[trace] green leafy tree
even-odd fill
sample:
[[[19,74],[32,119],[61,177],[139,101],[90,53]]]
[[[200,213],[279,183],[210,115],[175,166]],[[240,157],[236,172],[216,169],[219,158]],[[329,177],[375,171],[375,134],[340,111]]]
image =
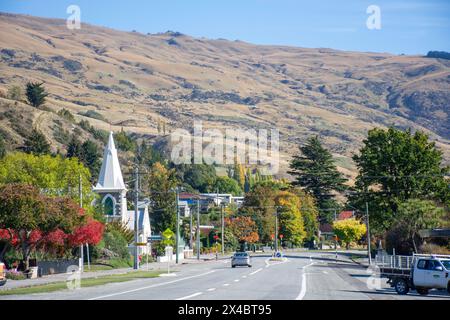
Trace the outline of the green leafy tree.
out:
[[[51,150],[50,145],[45,136],[45,135],[36,129],[33,129],[27,138],[25,139],[24,144],[24,152],[37,155],[50,154]]]
[[[120,132],[115,134],[114,138],[118,148],[123,151],[127,152],[128,151],[134,151],[136,146],[136,145],[132,138],[124,132],[123,128]]]
[[[26,94],[29,104],[36,108],[38,108],[45,103],[46,97],[48,96],[48,92],[47,94],[44,87],[43,88],[43,83],[38,83],[28,82],[26,85]]]
[[[152,166],[151,171],[147,179],[150,190],[150,197],[152,201],[151,210],[152,208],[153,226],[156,232],[161,232],[167,229],[175,230],[176,224],[176,202],[174,188],[178,185],[178,181],[176,177],[176,173],[174,169],[168,169],[158,162]]]
[[[311,241],[318,240],[318,231],[319,227],[318,216],[319,216],[318,209],[316,205],[314,197],[307,193],[303,190],[296,188],[289,190],[299,198],[301,206],[301,210],[304,224],[304,228],[306,233],[306,240]]]
[[[359,240],[365,235],[367,230],[365,224],[364,224],[357,220],[352,218],[352,219],[341,220],[333,222],[333,230],[340,242],[341,241],[346,244],[346,249],[349,249],[351,243]]]
[[[233,178],[237,181],[242,189],[246,188],[245,187],[245,169],[236,159],[234,166],[233,174]]]
[[[359,153],[353,157],[358,169],[359,173],[356,179],[355,188],[357,192],[349,198],[353,206],[361,208],[364,213],[366,200],[369,205],[371,228],[377,233],[382,233],[390,228],[396,220],[400,204],[410,199],[420,198],[440,201],[448,206],[450,195],[447,181],[444,176],[449,174],[449,166],[444,166],[442,152],[436,148],[435,143],[428,140],[428,136],[422,132],[412,134],[410,130],[402,131],[394,128],[384,129],[376,128],[369,131],[368,136],[363,142],[364,144]]]
[[[90,214],[94,209],[90,206],[95,197],[92,191],[92,186],[90,182],[90,171],[75,159],[65,159],[60,156],[43,155],[39,156],[30,154],[20,153],[9,153],[2,159],[0,159],[0,185],[11,183],[18,183],[29,184],[38,188],[49,195],[56,196],[66,195],[72,198],[77,203],[79,203],[79,197],[78,188],[80,175],[81,175],[83,195],[83,206]]]
[[[288,241],[295,246],[301,245],[303,241],[306,236],[306,232],[304,228],[304,222],[301,210],[301,203],[299,198],[293,193],[286,191],[279,191],[277,195],[275,201],[276,205],[281,207],[279,210],[279,234],[283,234],[284,240]]]
[[[330,152],[323,147],[318,137],[315,136],[308,139],[305,145],[300,147],[300,154],[293,157],[293,159],[290,164],[291,171],[288,172],[296,178],[292,185],[300,186],[310,193],[316,198],[318,207],[323,210],[321,216],[322,220],[331,221],[332,219],[330,212],[325,210],[339,207],[335,200],[335,192],[345,191],[345,184],[346,180],[337,169],[332,156]]]
[[[214,187],[214,189],[219,190],[220,193],[230,193],[234,195],[234,196],[238,196],[242,194],[242,190],[237,182],[237,181],[226,176],[222,177],[217,177]]]
[[[433,201],[416,199],[409,199],[399,205],[398,211],[393,229],[398,234],[402,234],[406,237],[402,240],[397,238],[395,242],[409,243],[415,253],[418,253],[418,247],[417,242],[421,241],[418,232],[423,229],[431,229],[441,227],[443,227],[445,223],[444,218],[446,217],[444,208],[437,207]],[[396,248],[396,252],[402,252],[405,248],[401,248],[395,247],[396,243],[389,243],[391,248]],[[397,251],[399,249],[402,251]]]
[[[257,227],[260,240],[264,243],[271,243],[271,235],[274,234],[275,226],[275,215],[276,211],[275,206],[275,197],[278,191],[270,186],[256,185],[250,192],[246,194],[244,202],[240,212],[243,215],[251,217],[253,221],[255,221]]]
[[[216,191],[214,187],[217,177],[215,167],[211,165],[203,164],[192,164],[188,165],[180,165],[175,168],[181,180],[185,183],[190,185],[194,189],[204,193],[209,192],[214,192]]]

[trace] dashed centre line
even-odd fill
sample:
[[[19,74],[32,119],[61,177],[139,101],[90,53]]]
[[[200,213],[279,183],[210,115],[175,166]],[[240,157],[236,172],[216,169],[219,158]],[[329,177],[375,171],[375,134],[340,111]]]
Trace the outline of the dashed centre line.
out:
[[[202,294],[202,292],[198,292],[187,296],[176,299],[177,300],[184,300],[198,296]]]

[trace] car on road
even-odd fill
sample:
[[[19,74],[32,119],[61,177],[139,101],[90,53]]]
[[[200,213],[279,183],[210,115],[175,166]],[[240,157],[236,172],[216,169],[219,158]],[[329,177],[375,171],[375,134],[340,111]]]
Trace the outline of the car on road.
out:
[[[250,255],[246,252],[238,252],[234,253],[231,259],[231,264],[232,268],[235,268],[237,266],[244,266],[251,267],[251,260]]]
[[[6,276],[6,271],[4,263],[1,263],[0,261],[0,286],[1,286],[5,285],[7,281]]]
[[[380,269],[380,274],[382,278],[388,278],[388,284],[395,288],[396,292],[401,295],[407,294],[410,289],[416,290],[420,295],[427,295],[431,289],[447,290],[450,294],[450,255],[431,255],[415,254],[412,256],[387,256],[388,259],[384,259],[383,263],[377,264]]]

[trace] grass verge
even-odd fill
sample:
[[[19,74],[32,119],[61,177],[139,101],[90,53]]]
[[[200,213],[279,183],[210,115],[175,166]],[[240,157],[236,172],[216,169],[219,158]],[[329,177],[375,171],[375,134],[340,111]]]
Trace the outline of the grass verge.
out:
[[[93,278],[81,279],[80,283],[81,287],[89,287],[102,285],[110,283],[124,282],[137,279],[141,279],[158,277],[161,272],[157,271],[153,271],[147,272],[142,271],[138,272],[131,272],[124,274],[120,274],[104,276]],[[68,289],[67,282],[65,281],[61,281],[59,282],[18,288],[3,290],[0,291],[0,296],[11,295],[36,294],[34,293],[45,293],[67,289]]]

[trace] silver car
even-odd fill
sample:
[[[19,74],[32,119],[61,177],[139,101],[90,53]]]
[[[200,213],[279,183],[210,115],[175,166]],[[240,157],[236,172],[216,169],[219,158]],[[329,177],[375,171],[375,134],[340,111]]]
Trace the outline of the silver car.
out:
[[[250,255],[246,252],[237,252],[232,256],[231,263],[232,268],[234,268],[237,266],[244,266],[251,267],[251,262]]]

